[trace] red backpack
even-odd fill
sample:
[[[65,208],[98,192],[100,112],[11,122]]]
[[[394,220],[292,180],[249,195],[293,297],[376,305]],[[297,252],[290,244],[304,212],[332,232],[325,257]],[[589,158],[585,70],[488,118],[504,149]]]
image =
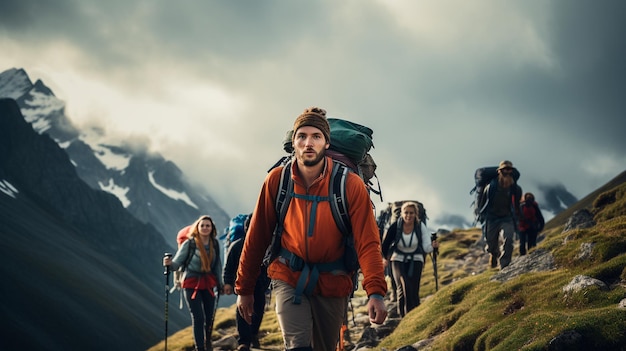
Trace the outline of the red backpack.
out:
[[[537,203],[533,201],[532,203],[523,202],[520,206],[520,213],[519,224],[518,226],[520,231],[526,231],[533,228],[539,232],[543,229],[544,222]]]

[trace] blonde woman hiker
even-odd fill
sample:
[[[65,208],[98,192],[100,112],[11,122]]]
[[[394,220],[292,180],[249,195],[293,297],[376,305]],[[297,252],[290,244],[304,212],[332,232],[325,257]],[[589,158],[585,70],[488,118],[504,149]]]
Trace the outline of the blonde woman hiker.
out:
[[[191,315],[195,347],[195,351],[208,351],[212,350],[211,336],[218,293],[222,291],[222,264],[220,256],[219,243],[216,237],[217,230],[211,217],[207,215],[203,215],[194,223],[188,233],[188,238],[180,247],[173,258],[163,257],[163,266],[169,266],[171,270],[177,270],[183,266],[184,274],[181,286]]]

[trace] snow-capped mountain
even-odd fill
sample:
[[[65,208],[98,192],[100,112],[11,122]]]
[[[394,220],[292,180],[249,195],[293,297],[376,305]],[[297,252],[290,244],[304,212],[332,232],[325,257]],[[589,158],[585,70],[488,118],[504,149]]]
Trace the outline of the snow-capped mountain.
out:
[[[216,223],[218,230],[228,226],[229,217],[211,197],[205,189],[192,185],[174,163],[165,159],[161,155],[140,150],[129,145],[113,145],[105,140],[104,131],[93,128],[88,130],[77,130],[65,113],[65,103],[57,98],[49,88],[39,79],[33,84],[28,75],[23,69],[12,68],[0,73],[0,96],[15,99],[26,121],[32,125],[34,130],[40,134],[46,133],[67,153],[78,174],[90,187],[113,194],[131,214],[144,223],[151,223],[163,236],[168,243],[175,247],[175,237],[179,229],[193,221],[203,214],[210,214]]]
[[[0,236],[2,240],[0,255],[7,264],[0,265],[0,275],[8,282],[0,287],[0,313],[5,316],[0,341],[0,350],[80,350],[108,350],[115,349],[144,350],[163,338],[163,305],[164,277],[161,257],[173,248],[151,223],[143,223],[130,214],[116,197],[106,192],[92,188],[80,179],[67,153],[47,133],[39,134],[27,123],[15,99],[0,98]],[[168,315],[172,333],[188,325],[190,321],[188,312],[173,307]]]

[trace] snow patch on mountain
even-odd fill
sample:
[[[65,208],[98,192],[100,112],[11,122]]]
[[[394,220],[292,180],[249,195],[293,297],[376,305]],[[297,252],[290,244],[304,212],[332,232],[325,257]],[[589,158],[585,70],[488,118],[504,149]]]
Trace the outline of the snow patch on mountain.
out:
[[[30,92],[31,99],[24,101],[29,106],[35,106],[32,108],[22,108],[21,111],[26,121],[32,124],[34,129],[40,134],[41,134],[50,128],[50,121],[45,117],[55,112],[58,112],[64,109],[65,103],[53,96],[43,93],[35,91]]]
[[[154,172],[149,172],[149,180],[152,185],[167,196],[175,200],[180,200],[184,202],[190,206],[194,208],[199,209],[199,207],[193,202],[191,200],[187,194],[183,192],[180,192],[163,187],[156,183],[154,179]]]
[[[125,209],[131,204],[131,202],[126,195],[130,188],[124,188],[116,185],[113,179],[109,179],[108,184],[104,184],[101,182],[97,182],[102,190],[110,193],[114,195],[119,199]]]
[[[0,180],[0,192],[4,193],[7,195],[13,197],[11,198],[16,198],[16,196],[19,192],[12,184],[5,180]]]
[[[97,145],[92,147],[94,154],[107,169],[122,171],[127,167],[130,161],[131,156],[127,154],[121,154],[113,152],[110,148],[104,145]]]

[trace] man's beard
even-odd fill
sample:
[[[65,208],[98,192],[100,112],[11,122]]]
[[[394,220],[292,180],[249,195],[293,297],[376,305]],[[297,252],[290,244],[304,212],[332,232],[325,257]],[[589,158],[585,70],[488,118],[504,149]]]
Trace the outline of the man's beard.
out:
[[[499,185],[503,188],[507,188],[511,187],[514,183],[515,182],[512,176],[510,175],[504,175],[500,174],[498,179]]]
[[[303,165],[309,167],[314,166],[318,164],[323,160],[325,156],[325,152],[323,151],[319,153],[318,153],[314,159],[303,159],[305,158],[301,156],[301,160]]]

